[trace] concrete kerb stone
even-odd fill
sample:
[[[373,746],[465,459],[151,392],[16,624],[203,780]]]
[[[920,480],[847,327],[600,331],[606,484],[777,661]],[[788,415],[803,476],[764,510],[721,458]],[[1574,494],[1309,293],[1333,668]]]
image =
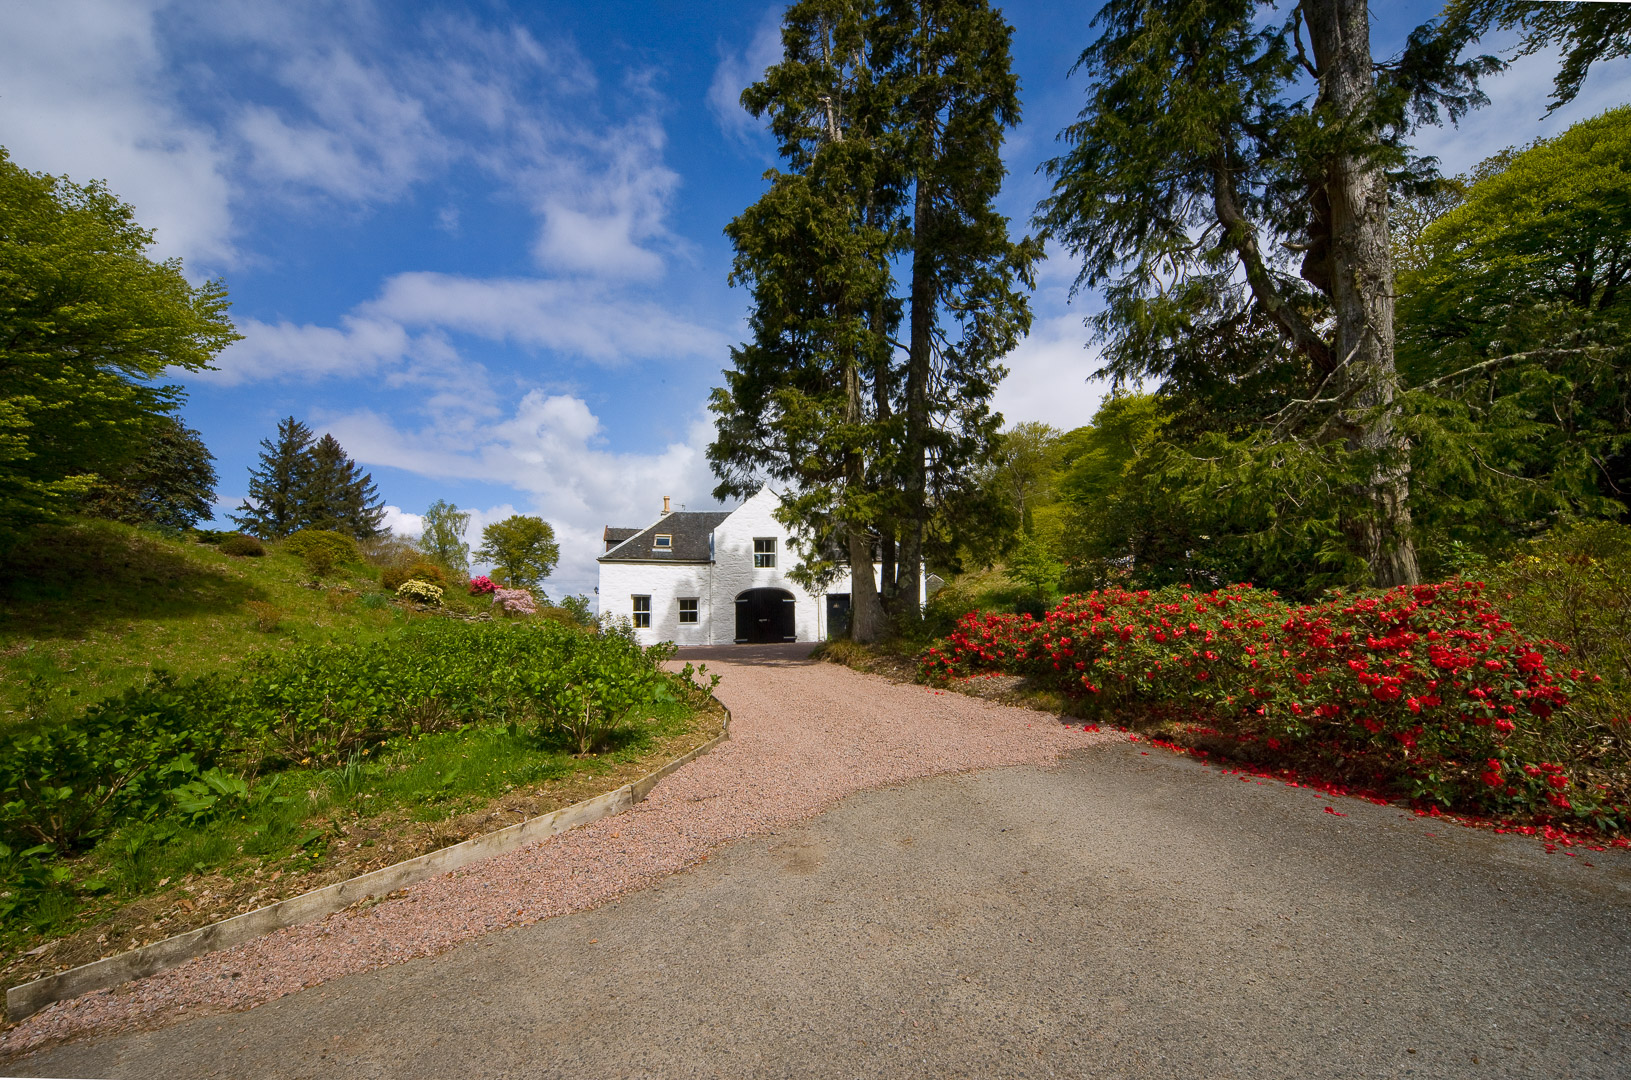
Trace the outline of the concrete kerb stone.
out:
[[[55,1002],[164,971],[206,953],[228,948],[284,928],[310,922],[362,901],[374,899],[428,879],[624,811],[644,800],[662,778],[729,739],[731,714],[725,709],[724,730],[716,737],[633,782],[604,794],[487,834],[141,947],[7,989],[6,1010],[10,1020],[20,1020]]]

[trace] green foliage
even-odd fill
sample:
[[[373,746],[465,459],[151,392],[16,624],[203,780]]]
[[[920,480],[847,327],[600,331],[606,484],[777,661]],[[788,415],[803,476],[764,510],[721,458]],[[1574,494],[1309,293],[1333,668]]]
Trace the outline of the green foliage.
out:
[[[1556,641],[1568,649],[1569,662],[1601,676],[1602,683],[1590,684],[1581,704],[1606,724],[1631,721],[1631,527],[1599,522],[1566,527],[1519,546],[1509,559],[1485,569],[1490,594],[1499,602],[1504,613],[1529,636]]]
[[[1575,99],[1593,62],[1631,56],[1631,12],[1624,5],[1609,3],[1554,3],[1543,0],[1453,0],[1445,8],[1443,33],[1452,39],[1479,36],[1498,26],[1502,30],[1519,29],[1522,41],[1515,55],[1526,56],[1541,52],[1561,51],[1564,59],[1556,76],[1547,114]]]
[[[1421,523],[1427,534],[1489,548],[1515,533],[1533,535],[1560,518],[1622,515],[1631,503],[1631,435],[1626,402],[1631,399],[1631,356],[1625,344],[1631,301],[1626,279],[1631,263],[1631,106],[1576,124],[1560,136],[1502,156],[1464,185],[1459,203],[1422,228],[1417,267],[1399,278],[1400,359],[1403,372],[1421,389],[1409,399],[1417,462],[1436,497],[1424,505]]]
[[[301,558],[314,549],[321,549],[328,552],[336,563],[358,562],[361,558],[357,544],[350,536],[331,531],[309,528],[296,532],[283,542],[282,549]]]
[[[381,585],[385,590],[394,593],[407,581],[419,581],[433,585],[445,591],[447,584],[445,573],[440,566],[423,560],[419,560],[406,565],[389,565],[381,570]]]
[[[133,524],[150,524],[179,529],[190,529],[199,519],[212,517],[217,476],[212,463],[214,459],[197,432],[168,416],[156,419],[138,456],[118,469],[107,471],[85,498],[83,509],[92,515]]]
[[[258,469],[251,469],[250,494],[231,518],[241,527],[265,539],[281,539],[305,528],[338,533],[365,540],[379,535],[384,509],[370,476],[362,471],[330,433],[315,440],[311,429],[291,416],[279,422],[276,440],[263,439]]]
[[[494,564],[495,574],[502,577],[509,588],[536,589],[539,583],[551,573],[560,557],[560,550],[552,527],[540,518],[522,515],[515,515],[484,527],[481,547],[475,554],[476,558]]]
[[[309,521],[303,505],[311,482],[311,450],[313,435],[311,429],[291,416],[279,422],[276,439],[262,439],[258,469],[252,469],[248,497],[231,517],[240,528],[263,539],[281,539],[299,530]]]
[[[463,540],[470,520],[470,513],[459,511],[458,506],[438,499],[423,514],[423,530],[418,542],[419,549],[436,562],[462,575],[469,572],[469,545]]]
[[[331,434],[326,433],[311,447],[307,489],[304,499],[304,516],[310,527],[368,539],[378,534],[384,515],[384,506],[370,475],[363,472]]]
[[[100,478],[115,477],[147,448],[158,421],[176,407],[181,391],[155,382],[167,368],[201,371],[236,335],[228,318],[226,292],[218,280],[190,286],[177,259],[159,263],[147,258],[153,235],[136,223],[132,210],[96,182],[83,185],[21,169],[0,147],[0,383],[0,545],[15,543],[23,526],[59,517]]]
[[[217,546],[218,550],[225,555],[241,557],[264,557],[267,550],[258,538],[238,533],[234,533],[221,540]]]
[[[571,595],[561,600],[558,607],[567,612],[575,623],[588,629],[597,626],[598,622],[591,603],[588,597],[581,595]]]
[[[159,672],[146,685],[91,705],[69,722],[48,726],[0,746],[0,839],[16,850],[42,843],[61,853],[80,851],[113,826],[170,814],[199,815],[206,797],[237,798],[241,790],[235,781],[313,761],[332,766],[391,737],[488,720],[501,723],[541,718],[544,732],[558,730],[584,754],[606,741],[637,710],[693,693],[656,667],[668,654],[663,648],[643,649],[626,636],[591,634],[554,623],[450,624],[437,619],[434,626],[408,628],[388,640],[348,645],[305,646],[255,659],[238,673],[181,680]]]

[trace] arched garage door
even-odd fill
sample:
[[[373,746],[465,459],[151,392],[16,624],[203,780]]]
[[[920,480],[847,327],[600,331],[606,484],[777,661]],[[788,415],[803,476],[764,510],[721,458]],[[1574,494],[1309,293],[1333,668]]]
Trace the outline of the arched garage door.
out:
[[[770,643],[796,640],[794,596],[784,590],[769,588],[758,588],[743,592],[735,599],[736,615],[735,643]]]

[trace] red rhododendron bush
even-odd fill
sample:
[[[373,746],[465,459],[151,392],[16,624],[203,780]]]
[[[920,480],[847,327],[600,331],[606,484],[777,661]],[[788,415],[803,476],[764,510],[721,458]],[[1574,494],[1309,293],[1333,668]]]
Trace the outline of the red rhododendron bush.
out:
[[[1570,665],[1563,645],[1524,639],[1488,599],[1480,582],[1451,582],[1293,604],[1244,584],[1200,595],[1184,587],[1151,592],[1107,591],[1068,597],[1043,618],[971,613],[921,658],[924,679],[938,682],[992,672],[1030,676],[1034,685],[1066,694],[1095,709],[1115,708],[1126,715],[1183,712],[1189,721],[1174,732],[1225,737],[1244,755],[1337,774],[1342,779],[1453,808],[1497,816],[1580,823],[1618,834],[1627,825],[1624,722],[1601,723],[1570,705],[1594,677]]]

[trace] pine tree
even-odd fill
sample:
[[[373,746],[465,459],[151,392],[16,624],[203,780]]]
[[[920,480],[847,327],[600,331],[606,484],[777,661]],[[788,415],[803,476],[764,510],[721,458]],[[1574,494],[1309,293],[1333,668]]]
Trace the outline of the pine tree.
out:
[[[898,613],[916,609],[926,528],[932,518],[954,519],[946,504],[976,485],[976,465],[988,454],[1000,422],[987,408],[1006,354],[1029,327],[1029,311],[1016,283],[1028,281],[1037,245],[1008,241],[1007,222],[990,207],[1002,182],[1001,132],[1017,120],[1017,83],[1009,69],[1009,26],[981,0],[879,4],[870,0],[805,0],[788,8],[783,21],[784,59],[744,93],[743,104],[769,121],[790,171],[768,173],[771,189],[726,229],[738,251],[731,280],[753,289],[752,341],[733,352],[734,368],[713,400],[720,433],[709,452],[723,496],[750,492],[766,474],[792,483],[782,512],[811,539],[802,570],[825,582],[846,562],[852,579],[852,635],[864,642],[882,631],[882,612],[870,568],[876,551],[881,558],[883,595]],[[893,263],[911,252],[911,282],[900,296]],[[896,344],[898,323],[910,307],[913,339],[904,350]]]
[[[252,469],[248,499],[241,504],[237,513],[230,515],[239,528],[265,539],[281,539],[310,524],[306,506],[311,485],[313,432],[308,427],[291,416],[279,423],[276,440],[262,439],[258,470]]]
[[[215,460],[197,431],[188,428],[172,416],[165,416],[156,421],[140,456],[97,484],[86,498],[85,509],[89,514],[134,524],[151,523],[178,529],[192,528],[200,518],[212,517],[217,473],[211,463]]]
[[[938,510],[976,482],[978,466],[992,455],[1001,419],[989,411],[989,401],[1005,371],[999,362],[1028,332],[1032,320],[1026,295],[1041,248],[1034,240],[1011,241],[1006,218],[993,208],[1007,170],[1000,159],[1005,130],[1019,123],[1018,80],[1011,68],[1011,25],[984,0],[884,0],[870,28],[879,75],[891,98],[890,135],[910,213],[909,337],[902,389],[903,428],[899,465],[903,511],[896,571],[884,588],[894,611],[916,610],[927,525]]]
[[[752,289],[751,341],[732,351],[733,367],[710,403],[719,423],[708,457],[721,481],[716,496],[750,495],[767,476],[790,482],[781,513],[808,541],[798,572],[811,586],[828,584],[847,566],[851,580],[851,634],[858,641],[873,641],[883,632],[883,615],[872,570],[874,539],[893,489],[880,475],[886,452],[892,335],[899,318],[889,266],[897,241],[887,160],[878,144],[882,128],[865,35],[872,5],[851,0],[806,0],[787,9],[783,25],[784,59],[743,95],[744,106],[768,119],[791,171],[767,173],[771,189],[725,229],[736,249],[731,281]]]
[[[369,474],[363,473],[359,465],[346,454],[342,446],[331,434],[326,434],[312,446],[310,453],[311,464],[303,504],[306,527],[338,532],[359,538],[369,538],[377,535],[385,510]]]

